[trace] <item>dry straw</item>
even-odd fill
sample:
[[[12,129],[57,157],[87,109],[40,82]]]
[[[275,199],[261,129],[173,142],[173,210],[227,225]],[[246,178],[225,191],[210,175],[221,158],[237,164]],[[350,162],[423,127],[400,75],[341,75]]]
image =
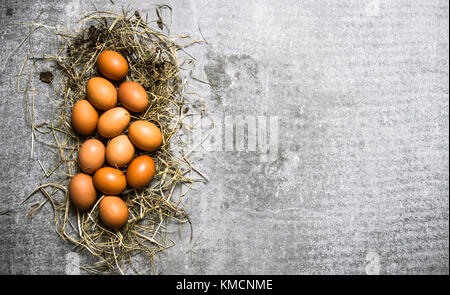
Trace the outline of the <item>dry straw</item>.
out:
[[[172,225],[191,224],[184,209],[182,199],[196,181],[207,182],[206,178],[194,167],[189,159],[192,149],[184,151],[185,147],[175,152],[171,145],[175,140],[176,134],[192,127],[184,121],[195,113],[205,117],[204,103],[197,97],[194,102],[187,102],[186,84],[180,74],[182,70],[195,64],[195,59],[189,57],[180,61],[177,54],[189,45],[202,42],[185,35],[172,36],[161,16],[161,10],[169,6],[157,6],[157,27],[153,28],[137,11],[131,14],[127,11],[120,13],[105,11],[96,11],[85,16],[80,22],[80,28],[74,32],[65,31],[37,22],[30,23],[30,33],[26,35],[25,40],[38,28],[45,28],[56,35],[61,45],[56,56],[32,57],[26,58],[19,72],[17,90],[25,93],[28,108],[27,113],[31,127],[32,149],[36,141],[56,151],[54,158],[57,164],[50,172],[39,162],[46,178],[54,181],[39,185],[25,198],[24,202],[34,196],[41,195],[45,197],[43,202],[33,205],[29,213],[31,215],[49,201],[53,209],[55,229],[62,239],[69,241],[80,251],[89,251],[95,258],[95,262],[81,266],[86,272],[100,274],[137,272],[133,264],[138,258],[150,264],[149,273],[158,273],[155,262],[157,253],[174,245]],[[159,126],[163,135],[163,144],[159,150],[150,154],[157,164],[155,178],[149,187],[144,189],[127,189],[122,196],[129,208],[129,222],[120,230],[112,230],[102,224],[98,217],[98,206],[101,196],[93,208],[87,211],[76,210],[69,200],[67,185],[71,177],[80,171],[77,165],[77,153],[80,146],[87,137],[78,135],[72,128],[70,121],[71,109],[76,101],[86,98],[85,86],[88,79],[98,75],[95,65],[97,56],[104,50],[114,50],[126,57],[129,65],[128,79],[140,83],[150,95],[150,103],[146,111],[132,115],[134,119],[151,121]],[[34,73],[33,68],[36,63],[46,61],[56,64],[55,77],[50,73],[41,73],[40,77],[43,82],[51,83],[56,92],[53,112],[49,122],[34,125],[34,91],[30,90],[29,82]],[[24,67],[32,59],[32,68],[24,88],[20,85]]]

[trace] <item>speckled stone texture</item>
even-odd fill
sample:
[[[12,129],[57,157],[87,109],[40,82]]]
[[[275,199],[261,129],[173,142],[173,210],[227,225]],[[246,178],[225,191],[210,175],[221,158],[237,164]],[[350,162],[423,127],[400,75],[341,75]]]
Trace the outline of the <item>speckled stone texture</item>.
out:
[[[174,21],[172,33],[189,33],[201,40],[199,27],[208,44],[193,46],[186,50],[198,59],[193,75],[210,83],[189,79],[189,86],[204,98],[211,114],[218,116],[249,116],[278,117],[278,142],[275,158],[263,162],[259,151],[243,150],[195,151],[195,166],[208,176],[209,185],[198,184],[190,193],[187,202],[194,229],[194,238],[190,242],[188,229],[175,237],[177,245],[159,257],[158,272],[169,274],[449,274],[449,86],[449,12],[448,1],[387,1],[379,0],[345,1],[191,1],[167,1],[173,7]],[[45,28],[33,33],[33,43],[26,42],[11,55],[0,78],[0,212],[9,211],[0,216],[0,274],[53,274],[76,273],[69,265],[74,256],[83,263],[90,258],[85,252],[77,256],[69,243],[61,241],[53,229],[51,208],[48,204],[31,218],[26,216],[30,206],[42,200],[38,196],[24,206],[18,204],[39,183],[46,182],[37,159],[52,159],[49,149],[36,143],[32,159],[30,127],[25,119],[26,107],[24,96],[16,92],[16,82],[19,69],[31,45],[35,56],[55,49]],[[41,22],[62,27],[74,26],[81,15],[94,8],[119,10],[126,1],[66,1],[21,1],[1,0],[0,5],[0,54],[2,67],[7,56],[27,34],[29,28],[22,26],[3,26],[13,22],[29,22],[42,11]],[[35,97],[36,123],[45,122],[51,113],[50,86],[38,80],[38,71],[52,68],[37,68],[30,86],[40,94]],[[155,18],[154,8],[138,0],[130,7]]]

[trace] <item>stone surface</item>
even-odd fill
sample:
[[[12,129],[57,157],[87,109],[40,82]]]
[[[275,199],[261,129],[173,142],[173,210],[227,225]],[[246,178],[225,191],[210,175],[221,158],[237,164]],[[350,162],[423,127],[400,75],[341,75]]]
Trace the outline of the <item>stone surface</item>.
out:
[[[198,184],[189,194],[187,205],[194,226],[194,238],[190,242],[188,230],[177,238],[177,245],[160,256],[159,273],[175,274],[449,274],[449,141],[449,78],[448,1],[218,1],[187,1],[168,1],[174,12],[173,33],[188,33],[201,40],[200,29],[208,44],[189,47],[187,51],[198,59],[193,75],[209,84],[190,79],[189,86],[204,98],[211,113],[220,119],[224,116],[246,116],[250,118],[279,118],[274,157],[263,158],[261,148],[239,150],[226,139],[221,149],[214,151],[195,151],[195,164],[209,179],[209,185]],[[62,27],[75,27],[77,19],[94,8],[120,10],[126,1],[57,1],[7,1],[0,1],[0,43],[1,67],[6,62],[5,70],[0,74],[0,213],[0,274],[79,274],[69,263],[89,259],[87,254],[76,255],[70,244],[60,240],[53,229],[52,212],[49,204],[31,218],[26,216],[30,206],[43,200],[37,197],[25,205],[19,204],[37,183],[46,182],[37,160],[53,157],[48,148],[36,143],[32,158],[30,128],[25,115],[28,111],[25,97],[16,92],[17,75],[29,49],[36,56],[55,49],[45,27],[33,33],[32,43],[27,41],[7,59],[8,54],[19,44],[30,28],[6,24],[32,21],[42,11],[39,22]],[[35,106],[35,122],[44,122],[51,114],[51,86],[38,80],[39,67],[32,75],[31,88],[36,89]],[[154,7],[137,0],[130,7],[155,18]],[[274,132],[266,136],[274,139]]]

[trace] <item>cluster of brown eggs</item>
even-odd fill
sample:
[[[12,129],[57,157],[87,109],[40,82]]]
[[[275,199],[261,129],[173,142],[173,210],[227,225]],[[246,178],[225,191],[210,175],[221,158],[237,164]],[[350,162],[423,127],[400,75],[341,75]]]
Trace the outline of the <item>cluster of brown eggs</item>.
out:
[[[146,91],[140,84],[132,81],[123,81],[117,89],[108,79],[118,81],[124,79],[128,72],[128,64],[124,57],[115,51],[103,51],[98,57],[96,64],[97,68],[106,79],[101,77],[93,77],[87,82],[86,89],[87,99],[79,100],[73,107],[71,119],[73,128],[82,135],[92,135],[97,131],[100,136],[109,140],[106,146],[99,140],[95,138],[88,139],[81,146],[78,153],[78,164],[82,172],[75,175],[69,183],[69,195],[72,202],[77,208],[83,210],[90,209],[97,202],[97,190],[105,195],[98,204],[99,215],[104,224],[112,228],[120,228],[128,221],[128,209],[125,203],[119,195],[126,189],[127,185],[132,188],[144,188],[152,181],[155,171],[155,164],[152,158],[146,155],[135,157],[135,147],[146,152],[156,151],[162,143],[162,135],[160,129],[153,123],[142,120],[134,120],[130,125],[131,117],[129,111],[136,113],[145,111],[149,103]],[[118,169],[126,167],[126,173]],[[128,134],[122,134],[128,128]],[[100,117],[98,111],[103,111]],[[105,160],[109,166],[104,166]],[[117,105],[119,100],[121,106]]]

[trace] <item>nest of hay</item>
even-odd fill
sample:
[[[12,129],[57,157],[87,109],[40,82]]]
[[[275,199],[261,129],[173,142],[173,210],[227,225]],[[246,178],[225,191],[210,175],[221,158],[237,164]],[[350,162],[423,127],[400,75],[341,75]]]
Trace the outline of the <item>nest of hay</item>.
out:
[[[208,180],[190,163],[189,156],[195,147],[185,151],[183,147],[176,152],[172,145],[178,132],[186,128],[185,119],[195,113],[205,117],[205,110],[197,101],[194,105],[185,100],[185,82],[179,73],[186,67],[194,64],[194,59],[187,57],[180,62],[178,52],[190,45],[201,42],[186,35],[172,36],[161,29],[167,28],[161,17],[161,7],[157,7],[157,28],[150,26],[137,11],[131,14],[126,11],[120,13],[96,11],[87,15],[81,20],[80,29],[74,32],[63,31],[37,22],[30,23],[32,29],[45,28],[54,33],[59,41],[58,55],[39,57],[27,57],[19,73],[18,84],[25,64],[31,60],[35,63],[42,61],[55,63],[55,71],[40,73],[41,82],[52,83],[55,93],[52,115],[48,122],[35,125],[34,120],[34,94],[26,85],[24,90],[18,85],[18,90],[24,92],[27,100],[33,142],[39,142],[54,149],[56,166],[52,171],[45,170],[39,161],[46,177],[53,181],[39,185],[26,197],[24,202],[39,192],[45,199],[31,208],[29,216],[48,202],[52,204],[56,232],[64,239],[73,243],[76,249],[89,251],[95,259],[93,263],[81,266],[86,272],[100,274],[138,272],[132,265],[137,256],[150,263],[149,272],[156,273],[155,258],[157,253],[175,245],[169,224],[191,224],[181,201],[195,182]],[[159,126],[163,135],[163,143],[160,149],[151,153],[136,153],[150,155],[156,162],[155,178],[146,189],[126,189],[121,195],[129,209],[129,221],[121,230],[113,230],[103,225],[98,215],[99,198],[93,208],[87,211],[78,210],[71,204],[68,194],[68,184],[71,177],[80,172],[77,163],[77,153],[82,143],[88,138],[95,137],[107,144],[105,139],[98,135],[88,137],[80,135],[71,128],[71,111],[75,102],[86,97],[85,86],[90,77],[99,76],[95,64],[97,57],[104,50],[115,50],[127,59],[129,70],[126,80],[135,81],[142,85],[149,95],[150,103],[146,111],[134,115],[133,119],[147,120]]]

